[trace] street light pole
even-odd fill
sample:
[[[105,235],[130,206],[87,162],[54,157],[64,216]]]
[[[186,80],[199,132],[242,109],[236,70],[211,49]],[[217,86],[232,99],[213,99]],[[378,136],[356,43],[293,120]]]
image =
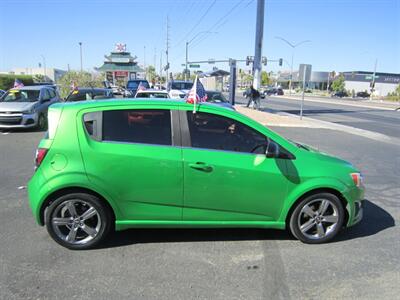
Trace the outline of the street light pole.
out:
[[[46,69],[46,61],[44,55],[41,55],[43,62],[44,79],[45,83],[46,82],[46,78],[47,74]]]
[[[82,73],[83,69],[82,56],[82,42],[79,42],[80,50],[80,70]]]
[[[277,39],[279,39],[283,41],[287,44],[292,48],[292,54],[291,71],[289,85],[289,94],[291,95],[292,90],[292,86],[293,70],[293,60],[295,48],[301,45],[302,44],[307,43],[312,41],[308,40],[305,40],[300,42],[296,44],[291,43],[285,39],[281,37],[277,36],[274,37]]]

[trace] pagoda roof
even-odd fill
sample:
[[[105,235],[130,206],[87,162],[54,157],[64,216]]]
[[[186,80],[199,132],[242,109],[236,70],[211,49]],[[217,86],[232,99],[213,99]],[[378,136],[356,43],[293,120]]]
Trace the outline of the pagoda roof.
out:
[[[143,72],[145,71],[141,68],[135,63],[120,63],[106,62],[100,67],[96,69],[99,71],[120,71],[139,72]]]

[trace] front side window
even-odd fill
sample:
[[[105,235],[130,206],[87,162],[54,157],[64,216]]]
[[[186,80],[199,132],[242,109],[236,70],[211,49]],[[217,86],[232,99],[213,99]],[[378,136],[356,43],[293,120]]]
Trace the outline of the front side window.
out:
[[[257,131],[242,123],[232,119],[212,114],[198,112],[195,114],[188,110],[187,115],[191,142],[191,146],[195,148],[200,148],[220,150],[248,153],[261,154],[265,153],[265,148],[268,142],[267,137],[266,137]]]
[[[171,115],[170,110],[112,110],[103,112],[103,118],[102,141],[108,141],[138,143],[162,145],[172,145],[171,122]]]

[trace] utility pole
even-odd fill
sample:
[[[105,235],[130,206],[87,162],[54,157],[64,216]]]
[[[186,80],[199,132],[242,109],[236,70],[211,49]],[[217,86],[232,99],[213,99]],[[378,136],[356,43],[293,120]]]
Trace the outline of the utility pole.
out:
[[[261,61],[263,37],[264,18],[264,14],[265,0],[257,0],[257,12],[256,23],[255,46],[255,52],[253,66],[253,86],[256,90],[260,90],[261,80],[261,72],[262,66]]]
[[[80,70],[82,73],[83,69],[82,56],[82,42],[79,42],[80,50]]]
[[[163,67],[162,62],[162,56],[163,54],[161,50],[160,55],[160,61],[159,68],[160,82],[161,84],[162,78],[162,71]]]
[[[188,67],[188,45],[189,43],[190,42],[186,41],[186,53],[185,68],[185,81],[189,80],[187,79]]]
[[[166,74],[166,89],[168,89],[169,77],[169,18],[167,14],[166,31],[166,68],[165,66]]]

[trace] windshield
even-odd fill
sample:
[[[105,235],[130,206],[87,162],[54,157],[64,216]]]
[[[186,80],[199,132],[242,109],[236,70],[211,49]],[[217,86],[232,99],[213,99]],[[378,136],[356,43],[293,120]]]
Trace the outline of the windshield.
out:
[[[7,92],[1,99],[1,101],[6,102],[35,102],[39,100],[39,95],[40,91],[38,90],[25,90],[21,89],[15,90],[17,89],[12,89]]]
[[[140,83],[141,82],[142,82],[142,83],[145,87],[146,88],[150,88],[149,84],[145,79],[144,81],[128,81],[127,86],[127,88],[132,89],[137,89]]]
[[[206,92],[207,96],[207,102],[215,103],[228,102],[228,101],[224,96],[222,93],[216,92]]]
[[[171,87],[171,89],[180,90],[190,90],[192,88],[193,84],[194,83],[188,82],[172,82]]]

